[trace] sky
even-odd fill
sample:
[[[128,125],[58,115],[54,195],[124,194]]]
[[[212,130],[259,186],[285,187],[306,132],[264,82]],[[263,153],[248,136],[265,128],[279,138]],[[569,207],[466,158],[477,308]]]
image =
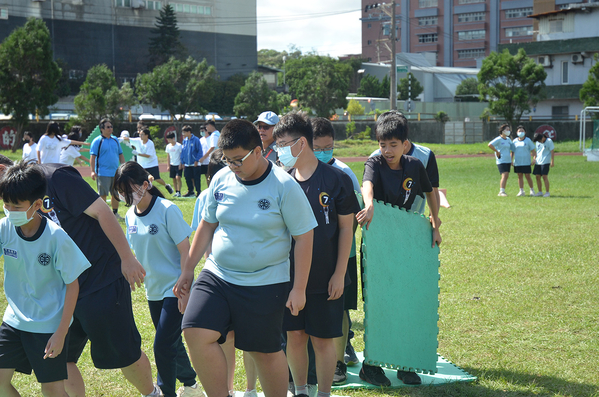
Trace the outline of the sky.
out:
[[[329,55],[335,57],[348,54],[361,54],[361,26],[360,19],[361,0],[302,0],[298,1],[276,0],[257,0],[257,35],[258,49],[274,49],[278,51],[288,50],[292,43],[304,52],[315,50],[321,55]]]

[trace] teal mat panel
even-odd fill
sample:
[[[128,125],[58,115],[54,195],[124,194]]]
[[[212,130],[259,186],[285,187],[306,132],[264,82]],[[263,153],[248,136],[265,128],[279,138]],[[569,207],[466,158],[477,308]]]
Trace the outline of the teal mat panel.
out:
[[[364,259],[365,310],[365,361],[370,364],[388,368],[408,370],[424,373],[435,373],[437,369],[437,357],[439,273],[439,247],[432,248],[432,229],[428,218],[374,200],[374,216],[368,230],[362,227]]]
[[[422,385],[406,385],[396,378],[396,370],[384,369],[385,375],[391,380],[391,384],[390,388],[415,387],[431,385],[440,385],[458,382],[472,382],[477,380],[477,378],[452,363],[441,356],[436,356],[438,357],[436,365],[437,370],[434,375],[428,374],[420,374]],[[360,379],[358,374],[361,368],[361,363],[355,366],[347,368],[347,374],[348,378],[345,384],[337,386],[332,386],[332,390],[355,389],[359,389],[363,388],[372,389],[381,389],[381,387],[370,384]],[[361,362],[363,357],[361,352],[356,353]]]

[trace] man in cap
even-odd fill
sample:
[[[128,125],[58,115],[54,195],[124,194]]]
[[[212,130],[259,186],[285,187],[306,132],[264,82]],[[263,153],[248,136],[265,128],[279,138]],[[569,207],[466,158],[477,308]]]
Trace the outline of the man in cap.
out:
[[[257,127],[262,141],[263,149],[263,156],[268,160],[276,164],[278,158],[276,150],[274,149],[275,143],[273,136],[273,131],[274,127],[279,121],[277,114],[271,111],[267,111],[260,114],[258,118],[254,123]]]

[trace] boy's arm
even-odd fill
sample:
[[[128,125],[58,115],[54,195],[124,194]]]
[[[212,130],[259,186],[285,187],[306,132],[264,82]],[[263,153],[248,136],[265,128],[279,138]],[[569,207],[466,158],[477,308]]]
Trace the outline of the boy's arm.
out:
[[[177,243],[177,248],[180,254],[180,263],[182,274],[186,264],[189,255],[190,247],[189,239],[186,238],[178,244]],[[190,294],[185,291],[180,292],[181,297],[178,301],[178,305],[180,313],[184,313]],[[173,294],[175,290],[175,287],[173,287]]]
[[[185,294],[189,294],[193,280],[195,267],[199,262],[212,240],[212,237],[219,223],[210,223],[202,219],[194,236],[186,261],[182,265],[182,272],[177,282],[173,288],[173,292],[177,298],[182,299]]]
[[[170,171],[170,163],[171,165],[170,159],[170,155],[167,151],[167,171]]]
[[[441,236],[439,230],[440,222],[438,218],[438,214],[439,204],[435,195],[434,191],[426,193],[428,206],[429,206],[429,210],[431,215],[430,219],[433,230],[433,240],[432,247],[434,247],[436,242],[439,246],[442,241]]]
[[[66,285],[66,290],[65,299],[62,316],[58,328],[50,338],[46,346],[45,351],[44,359],[49,358],[54,358],[61,354],[64,346],[65,337],[67,335],[78,297],[79,289],[79,283],[77,278],[71,283]]]
[[[304,308],[306,299],[305,293],[312,260],[313,240],[313,229],[305,233],[292,238],[295,240],[294,255],[294,283],[285,306],[290,309],[292,316],[297,316],[299,312]]]
[[[367,231],[369,226],[372,220],[374,209],[373,204],[374,186],[372,182],[368,181],[363,181],[362,192],[364,204],[364,208],[356,214],[356,219],[361,226],[367,225],[366,226]]]
[[[354,213],[346,215],[338,215],[338,225],[339,229],[337,262],[334,273],[329,282],[328,286],[329,300],[335,300],[341,297],[344,291],[344,284],[346,271],[352,244],[352,240],[354,236]]]

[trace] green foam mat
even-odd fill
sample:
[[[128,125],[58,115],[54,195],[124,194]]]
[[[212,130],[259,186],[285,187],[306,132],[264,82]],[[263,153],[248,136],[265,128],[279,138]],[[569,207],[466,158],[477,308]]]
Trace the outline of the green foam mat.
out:
[[[390,388],[413,387],[431,385],[439,385],[457,382],[472,382],[477,380],[477,378],[460,368],[456,366],[441,356],[438,356],[435,374],[419,374],[423,383],[417,386],[405,385],[396,377],[396,370],[384,369],[385,375],[390,379],[391,383]],[[370,384],[360,379],[358,374],[361,368],[361,363],[353,367],[347,367],[347,382],[342,385],[332,387],[333,390],[352,389],[366,388],[371,389],[381,389],[381,387]],[[361,362],[363,357],[361,352],[356,354]]]
[[[428,218],[418,214],[409,212],[375,200],[374,205],[374,216],[368,230],[362,227],[364,260],[365,334],[365,361],[370,364],[388,368],[424,373],[433,373],[437,371],[437,356],[439,273],[438,247],[432,248],[432,229]]]

